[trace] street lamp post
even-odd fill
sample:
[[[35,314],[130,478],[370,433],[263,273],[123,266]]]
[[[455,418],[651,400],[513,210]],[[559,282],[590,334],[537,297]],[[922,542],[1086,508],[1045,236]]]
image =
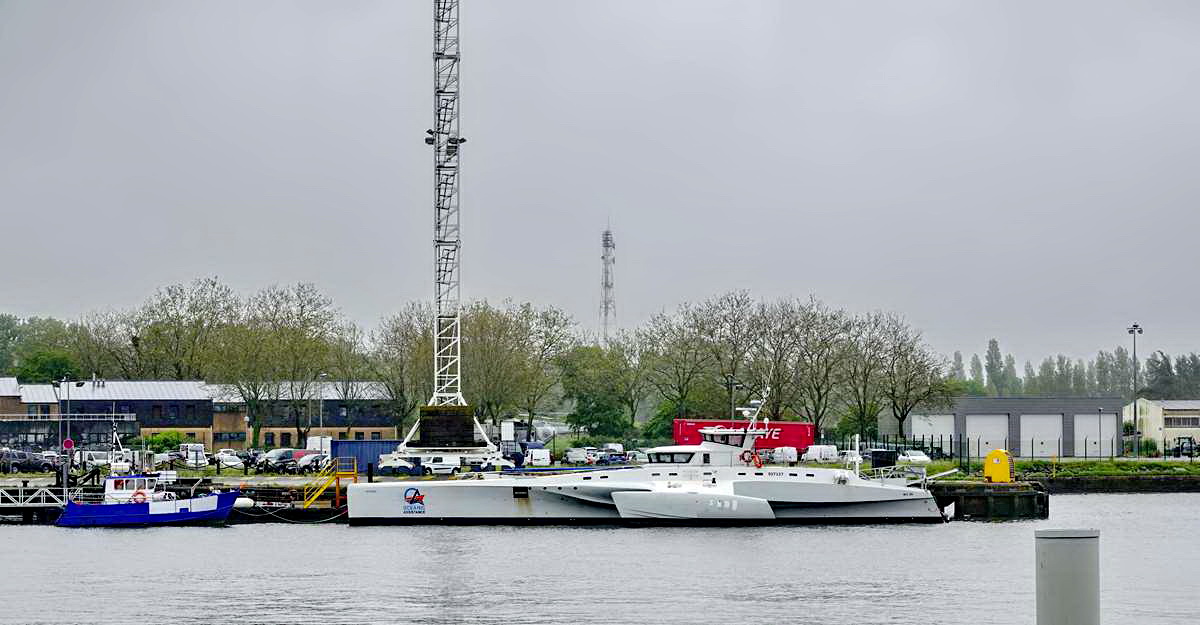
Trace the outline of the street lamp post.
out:
[[[322,435],[324,435],[323,428],[323,412],[324,390],[325,382],[328,377],[328,373],[320,373],[318,377],[320,381],[318,386],[319,398],[319,426],[322,430]]]
[[[1097,459],[1102,458],[1102,431],[1103,409],[1101,406],[1098,410],[1098,418],[1097,427],[1098,437],[1097,435],[1098,446]]]
[[[736,419],[736,407],[734,399],[734,389],[743,389],[744,385],[740,381],[736,380],[732,374],[724,374],[725,381],[724,385],[728,391],[730,410],[730,419]]]
[[[1143,333],[1143,329],[1139,324],[1135,322],[1126,330],[1133,338],[1133,350],[1132,354],[1133,368],[1133,377],[1132,400],[1134,409],[1133,430],[1133,442],[1135,457],[1140,456],[1140,443],[1139,438],[1140,430],[1139,425],[1140,409],[1137,401],[1138,385],[1138,372],[1139,364],[1137,356],[1137,336]]]

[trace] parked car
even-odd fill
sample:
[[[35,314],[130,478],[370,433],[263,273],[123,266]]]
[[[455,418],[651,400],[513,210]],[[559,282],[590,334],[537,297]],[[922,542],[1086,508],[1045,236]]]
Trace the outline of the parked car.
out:
[[[853,462],[862,462],[864,459],[862,455],[856,450],[851,449],[849,450],[845,450],[838,453],[838,463],[845,464]]]
[[[624,453],[604,453],[599,456],[595,462],[595,464],[602,465],[607,465],[626,464],[627,459]]]
[[[0,453],[0,468],[12,473],[29,472],[48,472],[55,469],[55,465],[40,455],[24,451],[8,450]]]
[[[923,451],[915,449],[909,449],[900,453],[897,462],[900,464],[925,465],[931,463],[931,458]]]
[[[641,450],[632,450],[627,452],[627,458],[630,463],[646,463],[649,459],[647,454]]]
[[[294,467],[295,462],[292,456],[296,450],[290,448],[277,448],[267,452],[259,458],[255,469],[260,472],[287,472],[283,470],[288,467]]]
[[[323,470],[329,461],[329,457],[323,453],[312,453],[301,456],[296,462],[296,473],[315,473]]]
[[[221,449],[213,456],[214,464],[223,469],[243,469],[245,465],[244,460],[237,454],[235,450],[229,449]]]

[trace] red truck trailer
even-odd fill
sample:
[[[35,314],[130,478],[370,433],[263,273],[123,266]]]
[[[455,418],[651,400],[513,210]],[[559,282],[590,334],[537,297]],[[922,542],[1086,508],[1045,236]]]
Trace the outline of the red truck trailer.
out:
[[[814,441],[814,426],[810,423],[787,421],[771,421],[769,427],[770,433],[755,440],[755,449],[771,449],[779,447],[795,447],[801,455]],[[700,429],[704,427],[722,426],[732,428],[744,428],[750,422],[743,420],[674,419],[674,443],[682,445],[692,445],[701,443]],[[761,419],[756,427],[762,428],[763,423]]]

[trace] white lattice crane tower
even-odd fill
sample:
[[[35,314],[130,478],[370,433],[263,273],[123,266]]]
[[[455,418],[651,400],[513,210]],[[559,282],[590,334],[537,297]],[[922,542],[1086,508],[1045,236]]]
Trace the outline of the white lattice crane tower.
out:
[[[466,406],[461,381],[460,214],[459,196],[460,149],[465,140],[459,133],[460,58],[459,45],[459,0],[434,0],[434,127],[427,131],[426,143],[434,148],[434,392],[429,402],[430,406]]]

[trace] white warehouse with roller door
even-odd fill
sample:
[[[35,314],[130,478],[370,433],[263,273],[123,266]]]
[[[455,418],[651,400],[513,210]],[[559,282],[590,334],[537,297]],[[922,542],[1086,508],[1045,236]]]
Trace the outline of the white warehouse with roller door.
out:
[[[1023,456],[1030,457],[1057,457],[1062,455],[1063,424],[1064,414],[1021,414],[1020,419],[1020,448]]]
[[[1074,425],[1074,457],[1105,457],[1119,455],[1122,449],[1118,412],[1105,413],[1097,412],[1073,415]]]
[[[959,397],[948,407],[940,407],[927,411],[915,410],[905,422],[903,435],[916,438],[954,435],[954,444],[945,446],[947,452],[957,454],[966,453],[973,457],[983,456],[993,449],[1006,448],[1016,456],[1039,458],[1069,456],[1105,457],[1122,453],[1122,439],[1118,416],[1124,404],[1121,397],[1022,397]],[[881,418],[893,419],[889,413]]]
[[[953,445],[955,430],[954,414],[935,415],[915,415],[911,417],[911,437],[919,439],[930,447],[938,447],[945,453],[950,453]]]
[[[965,428],[964,432],[969,454],[975,456],[983,456],[995,449],[1006,449],[1010,447],[1008,439],[1009,429],[1009,414],[967,414],[965,420]]]

